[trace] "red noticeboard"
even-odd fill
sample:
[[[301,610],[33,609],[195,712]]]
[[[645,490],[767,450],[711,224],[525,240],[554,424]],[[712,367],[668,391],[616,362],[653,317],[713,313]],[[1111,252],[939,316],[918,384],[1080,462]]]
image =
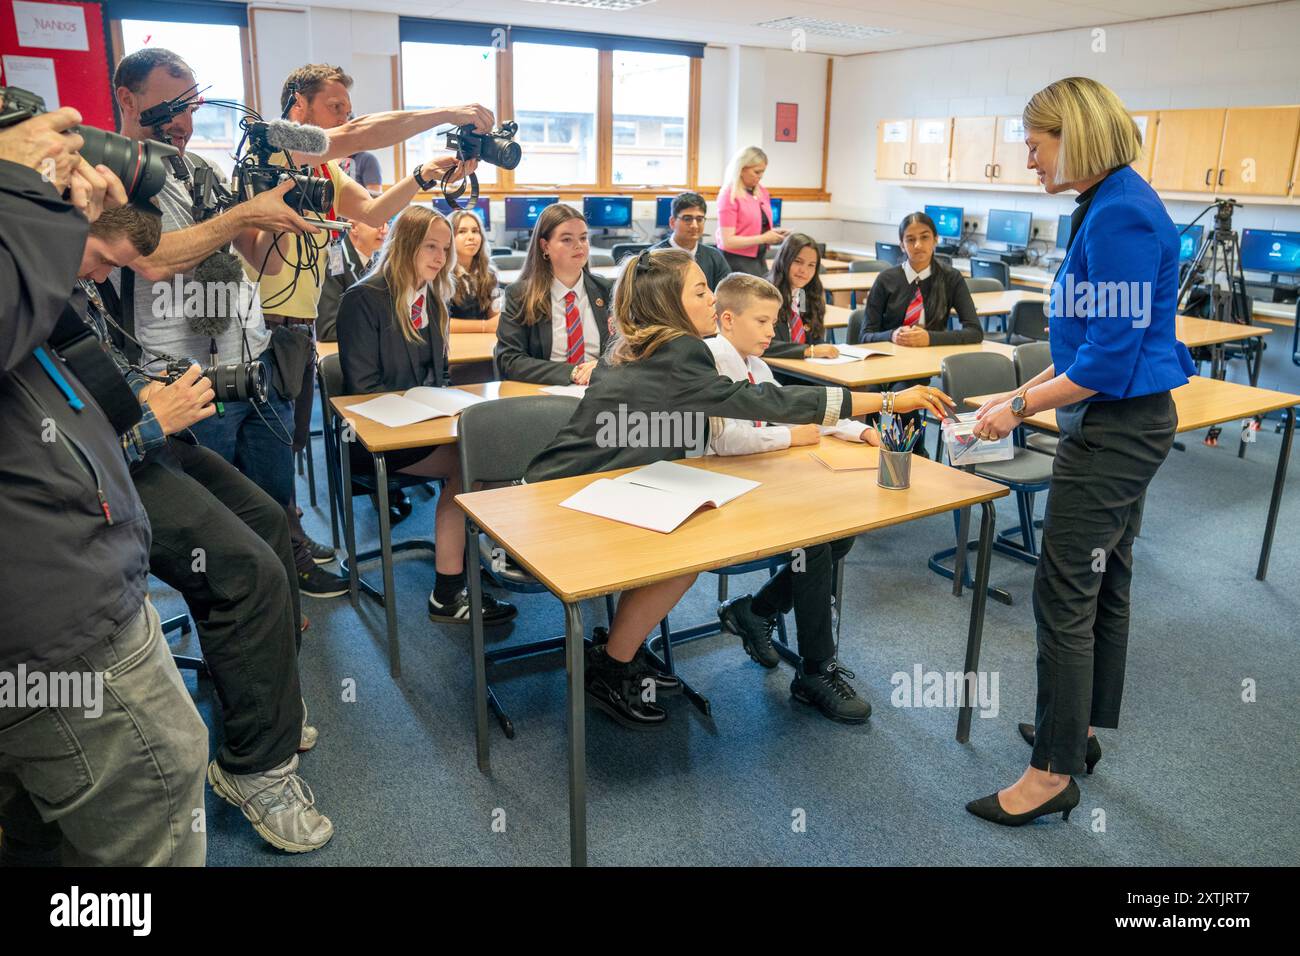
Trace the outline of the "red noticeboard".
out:
[[[115,128],[102,7],[99,3],[65,2],[61,0],[37,0],[52,7],[78,8],[84,20],[86,49],[66,49],[37,46],[20,45],[13,0],[0,0],[0,52],[3,56],[29,58],[28,63],[35,60],[52,61],[59,105],[74,107],[82,114],[83,123],[108,130]],[[24,85],[11,81],[8,71],[0,80],[0,85]],[[54,104],[47,102],[47,107],[54,108]],[[52,33],[60,32],[51,27]]]
[[[775,141],[780,142],[797,142],[798,104],[794,103],[778,103],[776,105],[776,118]]]

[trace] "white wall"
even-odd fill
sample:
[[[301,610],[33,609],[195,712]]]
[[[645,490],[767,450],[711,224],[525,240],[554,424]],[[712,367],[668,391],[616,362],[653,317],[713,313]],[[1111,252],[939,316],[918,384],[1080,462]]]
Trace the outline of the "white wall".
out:
[[[1070,75],[1087,75],[1111,86],[1131,110],[1149,110],[1217,106],[1279,105],[1300,102],[1300,61],[1294,51],[1300,33],[1300,2],[1292,2],[1104,27],[1105,51],[1095,53],[1093,31],[1086,29],[841,58],[835,64],[828,184],[833,196],[832,214],[843,219],[845,241],[896,240],[896,223],[907,213],[929,204],[961,206],[982,219],[989,208],[1030,210],[1044,236],[1054,237],[1057,214],[1070,212],[1074,198],[1007,192],[911,187],[873,180],[876,122],[887,117],[1018,114],[1029,96],[1053,80]],[[1234,216],[1234,226],[1300,230],[1300,207],[1250,204]],[[1207,203],[1170,201],[1168,205],[1174,221],[1189,222]]]

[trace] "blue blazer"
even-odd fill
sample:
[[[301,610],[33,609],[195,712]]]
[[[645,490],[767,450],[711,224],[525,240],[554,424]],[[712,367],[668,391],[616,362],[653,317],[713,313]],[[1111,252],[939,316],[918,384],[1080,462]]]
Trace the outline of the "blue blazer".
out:
[[[1154,190],[1129,165],[1114,170],[1103,180],[1054,280],[1049,313],[1051,354],[1056,374],[1066,373],[1072,382],[1098,392],[1091,400],[1113,400],[1162,392],[1185,384],[1196,368],[1185,345],[1177,340],[1175,323],[1180,243],[1174,225]]]

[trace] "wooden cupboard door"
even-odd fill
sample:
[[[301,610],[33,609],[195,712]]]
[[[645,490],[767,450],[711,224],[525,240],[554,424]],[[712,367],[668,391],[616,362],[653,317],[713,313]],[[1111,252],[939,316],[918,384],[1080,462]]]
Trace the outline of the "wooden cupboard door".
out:
[[[915,118],[913,125],[910,178],[929,181],[948,181],[949,171],[952,118]]]
[[[991,174],[993,160],[996,117],[957,117],[952,120],[951,171],[950,182],[987,183],[992,181]]]
[[[1136,112],[1131,114],[1138,127],[1142,144],[1142,150],[1138,159],[1132,164],[1132,168],[1149,182],[1151,177],[1154,141],[1157,133],[1157,114],[1153,112]]]
[[[911,156],[912,122],[909,118],[898,120],[882,120],[878,123],[876,155],[875,176],[877,180],[902,179],[909,178],[908,170]]]
[[[1221,109],[1207,109],[1160,111],[1157,118],[1158,125],[1150,182],[1156,190],[1211,193],[1215,190],[1226,110]]]
[[[1021,116],[997,116],[993,155],[994,169],[993,183],[1005,185],[1036,185],[1038,180],[1037,174],[1026,167],[1028,150],[1024,142],[1024,128]]]
[[[1233,196],[1241,194],[1253,195],[1284,196],[1288,194],[1300,125],[1300,106],[1294,107],[1235,108],[1227,109],[1223,138],[1223,145],[1216,180],[1219,194]]]

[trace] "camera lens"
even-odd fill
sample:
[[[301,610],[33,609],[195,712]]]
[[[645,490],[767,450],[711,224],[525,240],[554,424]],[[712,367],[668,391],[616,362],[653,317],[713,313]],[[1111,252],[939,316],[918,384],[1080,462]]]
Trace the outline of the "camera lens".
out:
[[[167,172],[164,162],[165,157],[176,154],[177,150],[169,145],[151,141],[137,141],[115,133],[88,126],[80,126],[77,131],[85,139],[81,154],[91,166],[106,165],[122,182],[131,201],[148,200],[157,194],[166,182]]]
[[[490,141],[492,145],[490,152],[495,153],[495,158],[487,160],[500,168],[514,170],[519,164],[522,157],[522,151],[520,145],[512,140],[495,138]]]

